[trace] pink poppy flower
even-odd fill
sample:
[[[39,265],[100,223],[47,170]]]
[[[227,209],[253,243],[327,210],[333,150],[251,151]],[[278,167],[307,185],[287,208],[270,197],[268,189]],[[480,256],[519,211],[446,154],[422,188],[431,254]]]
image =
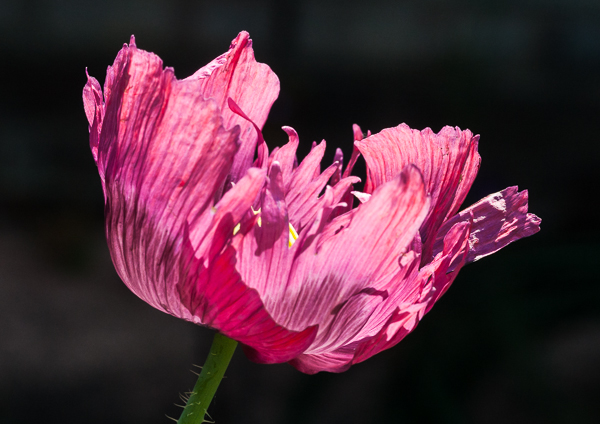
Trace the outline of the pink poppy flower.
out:
[[[355,125],[355,151],[342,174],[343,156],[338,148],[335,163],[320,172],[326,142],[318,143],[298,165],[295,153],[300,140],[294,130],[284,126],[290,141],[270,154],[260,132],[279,90],[278,78],[266,65],[255,62],[248,34],[243,31],[232,43],[230,50],[182,81],[153,54],[137,49],[133,40],[123,47],[107,74],[103,95],[99,83],[90,76],[84,90],[84,104],[90,127],[90,145],[100,173],[106,199],[106,233],[113,262],[121,278],[135,294],[159,310],[214,329],[242,343],[249,358],[260,363],[289,362],[302,372],[342,371],[396,344],[411,331],[453,281],[461,267],[539,230],[540,219],[527,212],[527,194],[512,187],[489,196],[465,210],[458,212],[479,168],[478,135],[445,126],[439,133],[412,130],[404,124],[365,138]],[[351,191],[359,179],[350,175],[354,164],[361,153],[367,162],[365,193]],[[353,208],[353,196],[361,201]]]

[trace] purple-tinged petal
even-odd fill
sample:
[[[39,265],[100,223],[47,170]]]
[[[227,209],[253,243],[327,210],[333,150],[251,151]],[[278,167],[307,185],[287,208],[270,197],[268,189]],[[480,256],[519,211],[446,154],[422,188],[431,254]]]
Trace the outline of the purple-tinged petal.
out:
[[[94,160],[97,164],[98,154],[98,147],[103,118],[104,118],[104,100],[101,87],[97,80],[89,75],[86,68],[86,73],[88,80],[83,90],[83,96],[84,108],[89,125],[90,141],[90,146]]]
[[[469,251],[466,262],[472,262],[497,251],[516,240],[535,234],[540,230],[541,219],[534,214],[528,213],[528,194],[527,190],[518,193],[518,187],[512,186],[502,191],[489,195],[461,212],[449,220],[440,228],[434,248],[434,252],[441,250],[443,240],[445,235],[456,223],[472,219],[473,222],[469,242]]]
[[[321,173],[320,168],[320,163],[324,153],[326,145],[325,141],[315,146],[299,166],[290,173],[292,166],[292,159],[295,155],[298,139],[296,132],[288,127],[284,128],[290,137],[290,142],[284,146],[278,156],[283,158],[286,163],[283,182],[286,192],[285,198],[288,209],[290,223],[300,232],[313,220],[316,214],[323,206],[323,198],[318,196],[332,176],[339,172],[342,163],[336,162]],[[343,200],[346,193],[350,191],[352,185],[360,181],[358,177],[350,176],[339,181],[333,189],[335,205]]]
[[[340,167],[338,174],[334,174],[331,184],[334,185],[341,179],[350,177],[354,166],[360,154],[359,149],[355,146],[353,146],[353,150],[349,162],[346,166],[342,175],[341,171],[343,163],[343,155],[341,150],[337,149],[336,152],[336,157],[334,161],[338,161],[340,163]],[[354,198],[352,194],[353,184],[361,181],[358,179],[351,184],[350,184],[340,199],[340,203],[345,204],[340,206],[332,213],[332,218],[348,212],[353,208],[354,202]],[[357,124],[353,124],[354,140],[362,140],[363,134],[360,128]]]
[[[330,180],[330,186],[334,186],[341,180],[342,176],[343,154],[342,150],[340,148],[336,148],[336,151],[334,157],[333,164],[339,164],[339,165],[336,171],[332,176]]]
[[[174,270],[181,247],[183,231],[189,219],[212,207],[214,195],[228,174],[231,161],[237,149],[238,130],[224,130],[218,106],[211,100],[205,100],[196,89],[196,85],[176,80],[171,69],[163,69],[161,60],[156,56],[130,45],[123,48],[116,61],[105,88],[105,94],[109,92],[98,148],[98,165],[100,173],[105,176],[106,196],[106,232],[112,258],[118,273],[129,288],[137,295],[156,308],[180,317],[188,318],[182,308],[176,286],[182,277]]]

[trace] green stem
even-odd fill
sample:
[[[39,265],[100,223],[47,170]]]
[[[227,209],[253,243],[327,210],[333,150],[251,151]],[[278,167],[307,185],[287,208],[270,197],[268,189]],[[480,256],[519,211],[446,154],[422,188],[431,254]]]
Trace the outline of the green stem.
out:
[[[199,424],[204,422],[204,418],[209,405],[222,379],[237,346],[237,342],[217,332],[215,336],[208,356],[193,390],[177,424]]]

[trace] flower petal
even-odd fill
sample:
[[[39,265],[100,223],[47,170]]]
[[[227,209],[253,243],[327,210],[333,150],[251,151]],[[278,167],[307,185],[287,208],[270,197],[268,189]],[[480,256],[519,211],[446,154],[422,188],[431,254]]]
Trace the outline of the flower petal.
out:
[[[351,339],[366,321],[371,312],[388,295],[381,291],[386,290],[391,276],[399,269],[398,258],[411,242],[426,213],[429,203],[424,191],[423,182],[419,171],[413,167],[407,167],[397,178],[375,191],[370,201],[354,210],[350,219],[342,216],[328,223],[322,231],[314,228],[300,235],[293,248],[298,248],[292,272],[283,297],[294,301],[274,315],[277,321],[285,323],[286,327],[294,329],[302,328],[319,323],[319,334],[306,354],[335,350]],[[338,224],[345,220],[344,229]],[[315,239],[311,232],[318,234]],[[323,226],[322,222],[313,225]]]
[[[516,240],[535,234],[540,230],[541,219],[535,215],[527,212],[528,208],[528,194],[527,190],[518,193],[518,187],[514,186],[499,192],[491,194],[461,212],[449,220],[440,228],[433,251],[437,252],[441,250],[443,241],[446,234],[456,223],[472,219],[473,223],[469,241],[470,247],[466,262],[472,262],[497,251]]]
[[[319,145],[315,146],[290,176],[289,171],[285,173],[283,183],[286,188],[285,200],[287,205],[290,223],[300,232],[313,221],[318,211],[324,207],[324,199],[320,194],[327,183],[341,168],[341,163],[335,162],[324,171],[320,173],[320,163],[326,148],[326,144],[323,140]],[[360,181],[359,177],[349,176],[338,181],[333,190],[333,201],[336,205],[343,199],[350,190],[353,184]],[[291,149],[295,154],[295,146],[298,141],[296,132],[289,128],[290,142],[281,148],[277,155],[279,158],[285,148],[288,153],[286,170],[290,168]],[[288,151],[288,145],[292,145]]]
[[[236,125],[240,125],[240,148],[235,157],[231,171],[231,181],[236,183],[252,165],[257,142],[257,136],[252,122],[262,129],[272,105],[279,93],[279,81],[268,65],[256,62],[252,46],[252,42],[247,32],[243,31],[231,43],[230,50],[217,58],[184,81],[197,81],[199,85],[199,90],[205,98],[213,98],[222,110],[224,128],[230,129]],[[232,99],[249,118],[251,122],[230,110],[227,104],[228,97]]]
[[[218,105],[212,100],[205,100],[195,84],[176,80],[171,69],[163,69],[161,60],[153,54],[139,50],[132,44],[123,48],[105,85],[105,97],[109,92],[98,148],[98,168],[105,178],[106,192],[106,232],[112,258],[118,273],[129,288],[137,295],[156,308],[179,317],[189,319],[188,314],[182,308],[176,288],[180,275],[175,269],[182,242],[184,227],[188,225],[188,218],[195,216],[212,207],[215,194],[224,181],[237,148],[238,128],[229,131],[224,129]]]
[[[316,334],[316,328],[312,327],[299,332],[288,330],[274,321],[266,310],[262,300],[257,291],[247,286],[235,270],[236,252],[232,246],[227,247],[208,262],[208,266],[204,266],[202,261],[195,256],[195,249],[187,243],[187,260],[182,267],[182,274],[188,278],[179,285],[182,302],[188,309],[191,317],[190,321],[217,329],[221,333],[244,344],[244,349],[249,358],[259,363],[281,363],[293,359],[310,345]],[[230,222],[218,228],[221,235],[212,240],[225,239],[230,233]],[[219,251],[213,246],[210,250]]]
[[[387,129],[355,143],[367,162],[367,182],[364,191],[368,193],[383,183],[392,179],[407,164],[415,164],[422,172],[428,194],[431,196],[431,209],[420,231],[424,246],[422,263],[427,263],[431,258],[431,252],[437,231],[445,220],[456,213],[471,186],[479,167],[480,159],[477,149],[479,136],[475,136],[468,130],[463,131],[458,128],[445,127],[436,135],[428,128],[422,131],[412,130],[405,123],[397,127]]]

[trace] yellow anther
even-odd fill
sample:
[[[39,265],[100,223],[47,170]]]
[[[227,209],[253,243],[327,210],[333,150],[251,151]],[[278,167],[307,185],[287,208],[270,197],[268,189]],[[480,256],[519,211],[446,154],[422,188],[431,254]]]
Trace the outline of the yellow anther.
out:
[[[298,237],[298,234],[290,222],[289,225],[289,247],[290,249]]]
[[[288,245],[291,249],[292,246],[295,242],[298,237],[298,234],[295,229],[291,223],[289,223],[289,240]],[[234,235],[236,235],[239,231],[241,227],[241,223],[239,223],[234,227],[233,234]],[[260,213],[261,209],[256,210],[256,211],[252,208],[251,208],[254,215],[256,215]],[[259,227],[260,227],[262,223],[260,215],[257,220],[257,223]]]
[[[261,212],[261,208],[255,211],[252,206],[251,209],[254,215],[256,215],[260,213]],[[259,227],[261,227],[262,221],[260,215],[257,220],[257,223]]]

